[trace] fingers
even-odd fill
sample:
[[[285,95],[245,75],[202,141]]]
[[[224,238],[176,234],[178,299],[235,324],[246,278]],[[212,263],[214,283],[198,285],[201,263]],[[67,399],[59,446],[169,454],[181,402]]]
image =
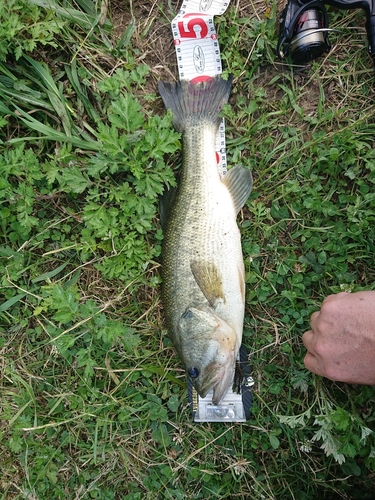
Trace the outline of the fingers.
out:
[[[311,329],[303,334],[302,339],[304,345],[307,351],[304,360],[304,364],[306,368],[313,373],[320,375],[319,365],[317,357],[315,355],[314,346],[313,348],[314,340],[314,333]],[[317,312],[313,314],[318,314]],[[313,324],[313,321],[310,322]]]
[[[317,311],[313,313],[310,318],[310,325],[312,330],[314,330],[314,328],[317,322],[317,320],[320,314],[320,311]]]
[[[314,355],[309,352],[306,353],[304,360],[304,364],[306,368],[307,369],[313,373],[318,375],[322,375],[322,373],[317,359]]]
[[[311,330],[305,332],[302,336],[302,340],[307,352],[304,359],[304,364],[306,368],[313,373],[319,375],[324,376],[324,356],[321,355],[322,336],[325,330],[327,319],[327,305],[330,312],[339,298],[345,295],[350,295],[346,292],[342,292],[337,294],[327,296],[324,300],[322,304],[321,310],[313,313],[310,318],[310,322]],[[317,353],[315,347],[319,348]]]
[[[314,335],[312,330],[309,330],[302,335],[302,340],[305,347],[308,351],[311,351],[312,349],[313,337]]]
[[[375,291],[364,291],[351,294],[344,292],[326,297],[323,302],[319,311],[312,314],[310,318],[311,329],[302,335],[302,341],[307,351],[304,358],[304,364],[307,370],[313,373],[327,378],[334,381],[375,385],[375,367],[374,363],[375,355]]]

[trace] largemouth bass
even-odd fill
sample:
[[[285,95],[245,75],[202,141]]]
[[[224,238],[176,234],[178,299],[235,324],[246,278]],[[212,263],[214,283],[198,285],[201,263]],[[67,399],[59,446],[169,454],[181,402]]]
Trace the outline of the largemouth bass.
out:
[[[216,134],[220,123],[219,112],[228,99],[231,87],[231,80],[225,81],[219,76],[205,82],[195,83],[185,81],[174,83],[159,83],[159,91],[167,109],[172,109],[174,127],[183,134],[183,165],[181,170],[178,189],[175,195],[167,219],[163,222],[164,236],[162,256],[162,299],[168,331],[190,378],[199,395],[203,398],[213,388],[213,403],[217,405],[225,395],[232,382],[237,355],[242,341],[245,295],[244,267],[239,230],[236,221],[236,216],[248,198],[252,187],[252,176],[250,171],[240,166],[233,167],[221,180],[218,170],[215,151]]]

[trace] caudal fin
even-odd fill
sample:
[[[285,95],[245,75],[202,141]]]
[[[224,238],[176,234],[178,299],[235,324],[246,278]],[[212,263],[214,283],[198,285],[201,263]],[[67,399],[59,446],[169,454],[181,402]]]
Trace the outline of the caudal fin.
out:
[[[201,82],[196,83],[186,80],[170,83],[159,82],[158,87],[160,94],[167,109],[171,109],[173,114],[173,123],[177,131],[183,132],[187,123],[189,123],[192,117],[213,123],[219,126],[220,122],[219,113],[224,105],[228,100],[231,88],[232,80],[232,75],[225,81],[219,74],[211,79]]]

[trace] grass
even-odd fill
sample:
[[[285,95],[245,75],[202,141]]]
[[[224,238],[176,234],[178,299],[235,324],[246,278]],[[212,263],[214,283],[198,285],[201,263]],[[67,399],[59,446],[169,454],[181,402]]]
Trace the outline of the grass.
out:
[[[15,0],[2,5],[0,12],[0,214],[1,232],[0,371],[0,493],[2,499],[179,499],[192,498],[317,499],[364,499],[374,497],[374,388],[332,383],[304,370],[301,334],[309,328],[309,317],[328,293],[374,288],[374,247],[375,234],[374,69],[367,55],[363,13],[330,10],[332,52],[306,67],[294,67],[275,59],[279,5],[258,3],[244,6],[234,2],[225,15],[216,20],[225,72],[235,75],[230,104],[225,109],[229,166],[240,163],[254,171],[254,190],[240,217],[247,285],[244,343],[249,351],[255,382],[252,419],[244,424],[194,424],[190,418],[183,368],[164,329],[160,295],[160,257],[162,234],[158,217],[158,197],[165,185],[173,184],[180,161],[180,136],[176,134],[156,92],[156,83],[177,74],[169,23],[179,6],[177,2],[135,3],[50,2],[47,10],[42,2]],[[10,33],[10,15],[17,32]]]

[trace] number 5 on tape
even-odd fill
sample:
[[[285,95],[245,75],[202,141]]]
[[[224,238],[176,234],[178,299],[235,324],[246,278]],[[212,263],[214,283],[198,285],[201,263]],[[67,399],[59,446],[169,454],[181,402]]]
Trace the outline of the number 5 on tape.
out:
[[[194,17],[190,19],[192,16],[196,16],[196,14],[186,14],[183,18],[183,20],[177,23],[178,28],[179,36],[183,38],[202,39],[206,37],[208,33],[208,28],[206,23],[203,18],[199,17]]]

